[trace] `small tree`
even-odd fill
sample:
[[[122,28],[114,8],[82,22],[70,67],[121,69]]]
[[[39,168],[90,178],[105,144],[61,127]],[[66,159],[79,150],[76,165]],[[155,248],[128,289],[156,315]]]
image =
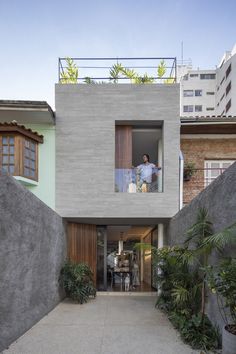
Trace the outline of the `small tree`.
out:
[[[194,252],[198,258],[200,269],[202,269],[208,265],[208,259],[211,251],[207,244],[204,248],[203,245],[204,241],[213,234],[212,228],[212,224],[208,218],[208,211],[204,208],[200,208],[197,215],[197,220],[195,224],[193,224],[191,228],[186,232],[187,238],[185,244],[188,248],[191,242],[195,244],[195,248]],[[206,272],[203,270],[202,279],[202,293],[201,308],[202,318],[204,318],[205,312],[206,286],[205,281],[206,283]]]
[[[78,79],[78,69],[76,65],[72,59],[70,58],[66,58],[67,67],[66,68],[62,70],[61,76],[60,83],[65,84],[73,84],[77,83]]]
[[[220,265],[216,267],[209,266],[207,270],[207,275],[208,285],[212,292],[215,296],[216,294],[219,311],[225,324],[227,325],[227,330],[232,333],[236,335],[236,258],[229,258],[222,261]],[[230,316],[225,309],[225,308],[229,310]]]

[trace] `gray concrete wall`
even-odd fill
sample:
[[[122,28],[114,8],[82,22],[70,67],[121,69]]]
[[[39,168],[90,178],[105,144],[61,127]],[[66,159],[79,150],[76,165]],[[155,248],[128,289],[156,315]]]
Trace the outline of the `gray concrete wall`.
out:
[[[63,222],[61,217],[48,207],[12,177],[2,176],[0,178],[0,351],[7,347],[11,342],[15,340],[57,305],[64,295],[60,290],[58,281],[60,270],[66,256],[66,241]]]
[[[172,245],[181,244],[185,239],[184,235],[190,226],[196,222],[197,213],[200,207],[205,207],[208,211],[209,215],[209,219],[213,224],[213,231],[218,232],[222,230],[236,222],[236,163],[235,163],[230,167],[220,176],[214,181],[187,205],[172,218],[167,229],[168,239],[168,243]],[[223,327],[223,322],[218,310],[215,296],[209,294],[208,305],[207,309],[210,319],[219,326],[220,330]],[[211,257],[210,261],[214,264],[219,263],[219,255],[215,252]],[[235,255],[236,249],[226,249],[224,255]]]
[[[179,148],[180,144],[179,97],[179,84],[163,85],[159,84],[147,85],[117,84],[85,85],[68,85],[56,84],[56,91],[56,211],[64,217],[83,218],[140,218],[170,218],[178,211],[179,201]],[[129,122],[152,121],[154,126],[156,122],[163,122],[164,159],[163,163],[164,193],[116,193],[114,189],[115,159],[115,121]]]

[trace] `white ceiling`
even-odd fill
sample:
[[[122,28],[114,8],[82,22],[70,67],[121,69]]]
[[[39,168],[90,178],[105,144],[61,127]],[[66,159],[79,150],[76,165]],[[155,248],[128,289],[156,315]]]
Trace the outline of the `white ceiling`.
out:
[[[108,226],[107,230],[108,232],[108,240],[121,240],[121,236],[125,242],[128,239],[135,239],[140,238],[140,239],[144,237],[151,231],[153,227],[149,226]]]

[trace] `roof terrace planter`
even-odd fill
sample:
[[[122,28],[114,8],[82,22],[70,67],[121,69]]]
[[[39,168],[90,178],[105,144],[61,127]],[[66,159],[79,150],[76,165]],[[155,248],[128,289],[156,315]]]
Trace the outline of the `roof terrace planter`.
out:
[[[29,129],[22,125],[18,125],[17,122],[12,122],[10,123],[0,123],[0,174],[5,175],[10,175],[14,176],[24,184],[31,185],[37,185],[38,177],[38,144],[43,142],[43,136]]]
[[[89,84],[104,84],[131,83],[135,84],[176,83],[176,57],[156,57],[134,58],[66,58],[60,58],[58,63],[59,83],[64,84],[74,84],[78,83]]]

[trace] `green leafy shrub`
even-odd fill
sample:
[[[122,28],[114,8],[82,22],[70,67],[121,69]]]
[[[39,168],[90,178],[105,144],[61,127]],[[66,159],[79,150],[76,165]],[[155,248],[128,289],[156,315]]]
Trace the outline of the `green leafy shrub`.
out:
[[[219,334],[206,315],[203,317],[201,313],[192,316],[188,319],[184,313],[180,313],[172,312],[168,316],[173,325],[180,333],[181,337],[184,342],[189,344],[193,349],[197,349],[210,350],[215,349],[219,347]]]
[[[156,280],[161,290],[157,300],[157,306],[167,312],[175,311],[179,313],[183,313],[190,318],[192,314],[199,312],[201,301],[201,289],[202,283],[198,273],[195,269],[190,269],[189,263],[192,256],[191,252],[184,248],[178,247],[166,247],[161,250],[158,250],[153,262],[157,263],[159,271],[156,276]]]
[[[172,247],[165,247],[161,249],[152,250],[153,260],[155,268],[158,269],[156,277],[159,290],[159,295],[157,301],[157,306],[166,312],[171,322],[179,331],[183,340],[194,348],[203,350],[216,349],[218,346],[218,333],[208,318],[205,313],[205,305],[206,293],[205,289],[206,275],[204,268],[208,263],[208,258],[210,251],[209,247],[202,247],[203,242],[212,235],[212,225],[208,218],[208,212],[204,209],[199,209],[196,222],[186,233],[186,240],[182,247],[178,246]]]
[[[87,264],[81,263],[77,264],[69,261],[67,261],[63,267],[61,271],[61,282],[67,296],[77,301],[82,304],[88,301],[91,296],[94,297],[96,296],[96,290],[93,284],[93,274],[90,268]]]
[[[219,266],[214,268],[210,265],[207,269],[207,275],[208,285],[214,295],[215,294],[217,297],[217,302],[219,306],[219,310],[222,317],[224,321],[228,326],[229,331],[236,334],[236,258],[229,258],[223,260]],[[225,308],[229,310],[229,314],[225,309]]]
[[[212,324],[206,315],[203,318],[201,313],[197,314],[198,315],[193,315],[191,319],[186,321],[182,325],[179,329],[180,331],[181,337],[186,343],[190,344],[193,349],[200,349],[209,350],[218,348],[219,341],[218,340],[219,336],[218,331],[214,328]]]

